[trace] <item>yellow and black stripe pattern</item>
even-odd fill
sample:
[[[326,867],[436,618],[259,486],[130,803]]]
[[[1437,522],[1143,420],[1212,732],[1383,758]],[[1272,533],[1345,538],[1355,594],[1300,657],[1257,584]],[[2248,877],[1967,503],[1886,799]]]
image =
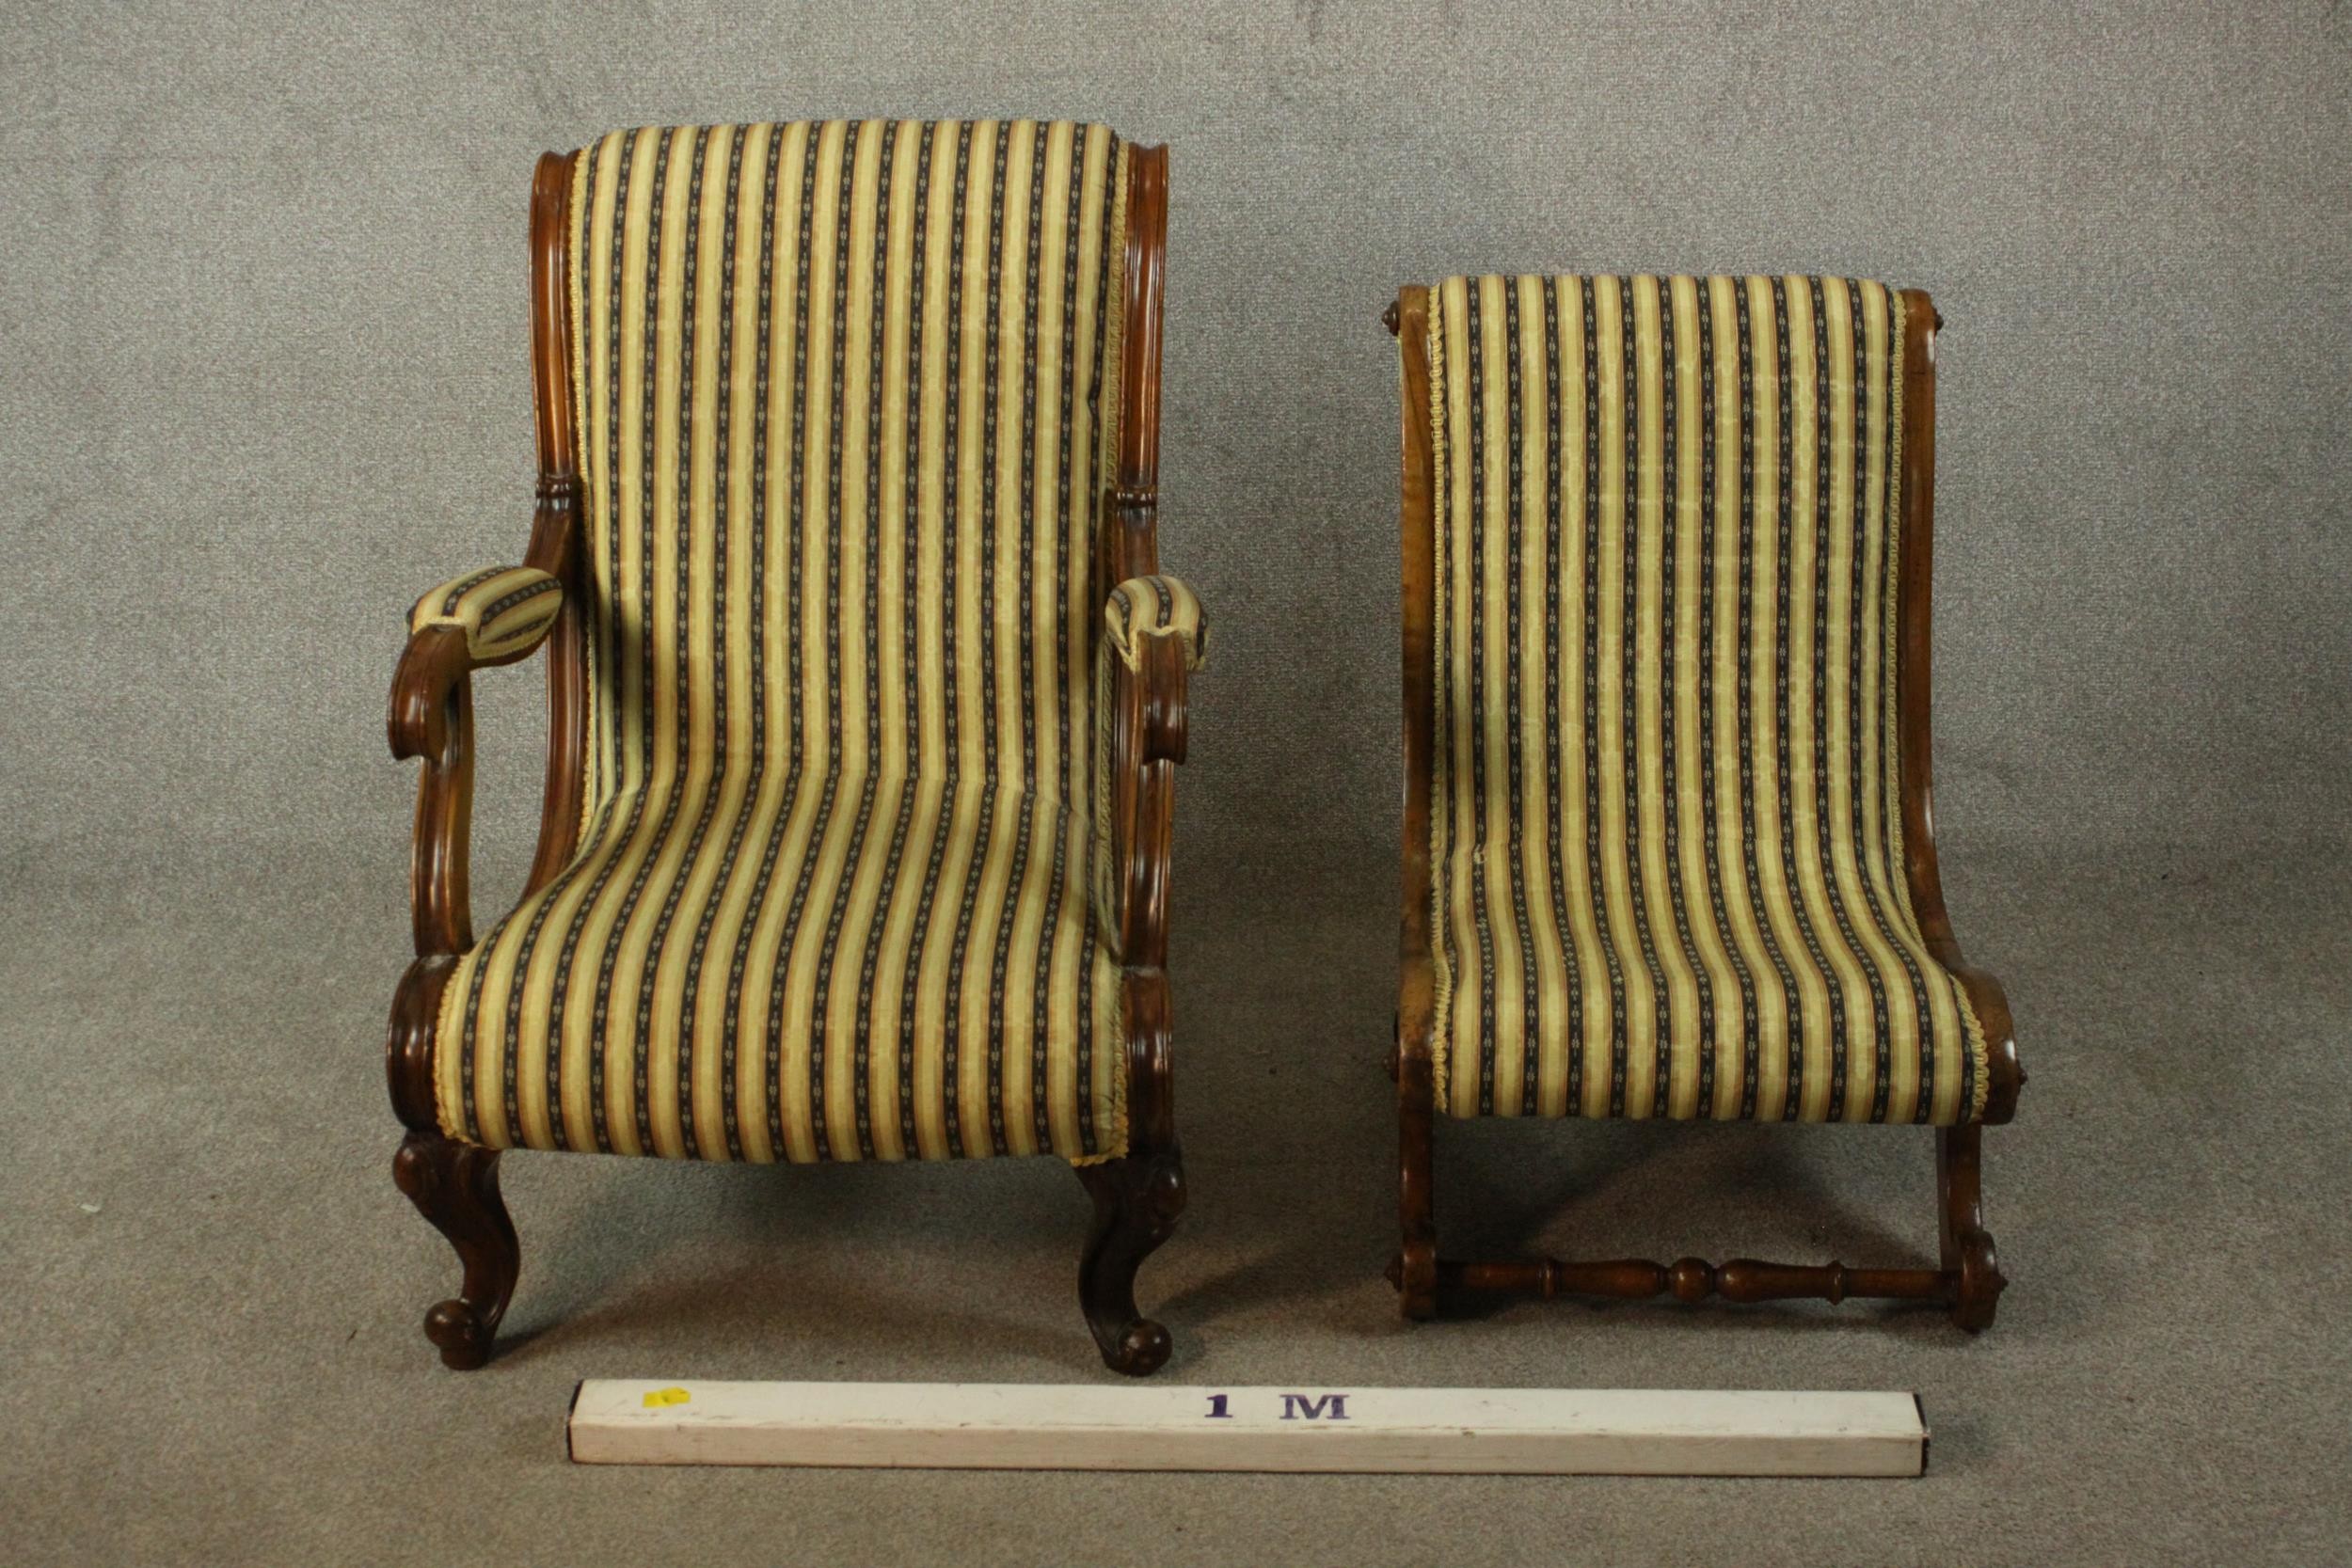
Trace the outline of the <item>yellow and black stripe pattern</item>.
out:
[[[1079,1162],[1124,1152],[1120,974],[1089,915],[1091,662],[1108,587],[1097,575],[1096,508],[1116,449],[1128,150],[1105,129],[1060,123],[863,121],[635,130],[607,136],[577,158],[571,243],[572,323],[591,598],[590,783],[575,860],[466,955],[449,979],[437,1039],[441,1119],[450,1134],[491,1145],[755,1161],[1055,1154]]]
[[[1106,653],[1113,654],[1132,668],[1138,667],[1142,637],[1173,634],[1182,640],[1187,668],[1197,668],[1205,655],[1207,630],[1197,596],[1181,579],[1161,573],[1127,580],[1114,588],[1105,605]]]
[[[1453,1114],[1963,1123],[1982,1113],[1985,1037],[1962,988],[1927,952],[1902,875],[1894,701],[1903,302],[1877,282],[1817,277],[1487,277],[1449,280],[1433,296],[1430,329],[1436,503],[1436,768],[1433,816],[1438,1103]]]
[[[548,573],[530,567],[489,568],[442,584],[420,598],[408,621],[412,634],[437,626],[454,626],[464,631],[470,658],[481,663],[513,657],[534,648],[551,627],[563,605],[559,581]]]

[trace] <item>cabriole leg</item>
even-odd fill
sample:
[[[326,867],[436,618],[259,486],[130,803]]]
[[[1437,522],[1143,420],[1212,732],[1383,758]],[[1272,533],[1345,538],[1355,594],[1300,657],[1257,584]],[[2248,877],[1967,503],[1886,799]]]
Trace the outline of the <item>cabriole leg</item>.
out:
[[[1073,1168],[1094,1200],[1095,1217],[1082,1259],[1079,1284],[1081,1306],[1106,1366],[1130,1376],[1149,1375],[1167,1362],[1171,1339],[1164,1325],[1138,1314],[1133,1284],[1142,1261],[1172,1235],[1184,1206],[1186,1193],[1180,1148],[1171,1147]]]
[[[501,1151],[411,1131],[403,1140],[392,1165],[396,1184],[453,1246],[464,1268],[460,1295],[437,1303],[426,1315],[424,1330],[449,1368],[470,1370],[486,1363],[519,1271],[519,1242],[500,1193],[497,1171]]]

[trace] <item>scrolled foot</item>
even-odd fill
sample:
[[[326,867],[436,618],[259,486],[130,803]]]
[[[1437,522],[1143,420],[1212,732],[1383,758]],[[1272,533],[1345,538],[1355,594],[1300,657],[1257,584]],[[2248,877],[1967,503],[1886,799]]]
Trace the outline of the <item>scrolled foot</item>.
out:
[[[1980,1332],[1994,1323],[1998,1299],[2007,1282],[1998,1266],[1993,1237],[1984,1226],[1981,1186],[1981,1129],[1975,1124],[1944,1129],[1939,1134],[1938,1160],[1942,1266],[1947,1276],[1956,1276],[1951,1304],[1951,1319],[1956,1326],[1972,1333]]]
[[[462,1299],[451,1298],[436,1304],[425,1315],[424,1332],[428,1339],[439,1349],[443,1364],[453,1370],[475,1370],[487,1363],[495,1338],[495,1326]]]
[[[1398,1293],[1401,1315],[1411,1321],[1428,1321],[1438,1316],[1437,1264],[1434,1245],[1424,1243],[1413,1243],[1392,1257],[1384,1274]]]
[[[1953,1324],[1973,1334],[1988,1329],[1994,1323],[2000,1294],[2008,1283],[1998,1267],[1993,1236],[1979,1228],[1957,1237],[1959,1281],[1950,1311]]]
[[[1154,1320],[1137,1318],[1119,1335],[1116,1345],[1103,1348],[1105,1366],[1122,1374],[1138,1377],[1152,1375],[1167,1362],[1172,1348],[1172,1340],[1167,1329]]]
[[[425,1314],[424,1331],[447,1366],[457,1370],[477,1369],[488,1360],[520,1267],[518,1241],[500,1193],[496,1170],[500,1151],[411,1132],[395,1154],[393,1172],[397,1186],[456,1250],[464,1271],[460,1295],[439,1302]]]
[[[1134,1277],[1144,1259],[1172,1235],[1186,1200],[1181,1151],[1173,1148],[1073,1168],[1094,1200],[1095,1219],[1082,1258],[1079,1285],[1082,1308],[1107,1369],[1138,1378],[1155,1372],[1168,1359],[1173,1343],[1165,1326],[1139,1314],[1134,1299]]]

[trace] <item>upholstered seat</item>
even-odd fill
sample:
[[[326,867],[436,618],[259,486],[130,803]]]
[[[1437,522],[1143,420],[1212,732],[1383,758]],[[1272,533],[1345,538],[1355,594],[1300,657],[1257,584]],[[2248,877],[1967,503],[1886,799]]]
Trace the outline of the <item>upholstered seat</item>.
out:
[[[1839,278],[1454,278],[1432,299],[1438,696],[1435,810],[1438,1103],[1453,1115],[1515,1114],[1955,1123],[1979,1115],[1986,1095],[1985,1034],[1962,986],[1930,952],[1906,893],[1892,777],[1901,304],[1879,283]]]
[[[708,790],[659,806],[634,789],[600,804],[586,851],[514,911],[463,961],[446,991],[436,1065],[445,1131],[483,1144],[762,1162],[1053,1152],[1074,1160],[1123,1153],[1118,964],[1089,911],[1091,817],[1054,799],[935,778],[833,770],[720,802]]]
[[[534,226],[542,514],[528,564],[457,578],[419,601],[394,700],[394,750],[428,758],[417,879],[419,957],[395,1009],[393,1098],[406,1124],[402,1182],[456,1242],[505,1220],[468,1181],[509,1147],[758,1162],[1054,1154],[1079,1165],[1099,1204],[1082,1297],[1107,1360],[1148,1372],[1168,1354],[1166,1332],[1134,1313],[1131,1277],[1182,1207],[1181,1167],[1168,1108],[1163,913],[1129,892],[1165,879],[1169,764],[1182,758],[1184,682],[1205,640],[1197,600],[1156,568],[1153,506],[1163,161],[1097,126],[881,120],[628,130],[542,165]],[[469,671],[550,645],[555,717],[541,854],[523,899],[476,938],[463,907]],[[504,1296],[470,1285],[428,1327],[454,1365],[482,1358]]]

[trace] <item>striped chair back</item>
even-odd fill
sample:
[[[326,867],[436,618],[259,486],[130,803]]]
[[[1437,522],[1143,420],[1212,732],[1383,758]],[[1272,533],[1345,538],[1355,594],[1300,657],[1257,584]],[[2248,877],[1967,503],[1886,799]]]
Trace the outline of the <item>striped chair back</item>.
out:
[[[1435,509],[1433,854],[1438,1104],[1452,1113],[1963,1122],[1981,1113],[1985,1036],[1959,983],[1929,955],[1903,876],[1895,712],[1904,302],[1874,281],[1808,277],[1491,277],[1452,279],[1432,293],[1429,325]]]
[[[837,122],[620,131],[593,145],[577,161],[570,283],[586,532],[598,618],[590,634],[595,721],[588,812],[674,769],[762,748],[918,775],[959,773],[1082,803],[1091,650],[1107,584],[1097,581],[1097,507],[1116,450],[1126,149],[1109,130],[1063,122]]]

